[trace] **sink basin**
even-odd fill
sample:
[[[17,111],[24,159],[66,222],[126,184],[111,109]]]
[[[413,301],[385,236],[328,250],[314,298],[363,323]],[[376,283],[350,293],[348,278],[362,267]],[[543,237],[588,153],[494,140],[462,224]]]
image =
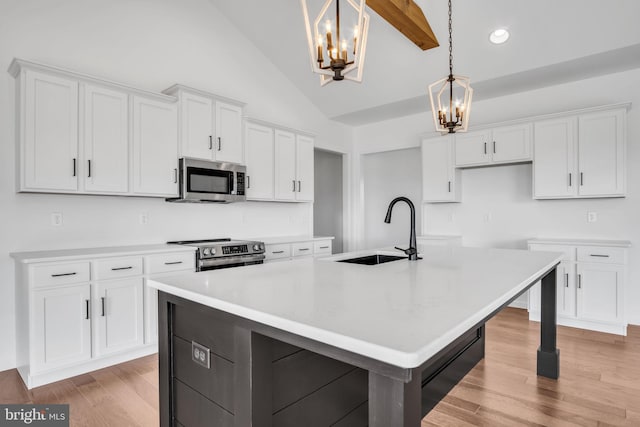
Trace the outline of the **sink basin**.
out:
[[[353,263],[357,264],[368,265],[375,265],[395,261],[403,259],[407,260],[407,257],[403,256],[384,255],[378,254],[373,254],[375,255],[370,255],[353,258],[338,260],[337,262]]]

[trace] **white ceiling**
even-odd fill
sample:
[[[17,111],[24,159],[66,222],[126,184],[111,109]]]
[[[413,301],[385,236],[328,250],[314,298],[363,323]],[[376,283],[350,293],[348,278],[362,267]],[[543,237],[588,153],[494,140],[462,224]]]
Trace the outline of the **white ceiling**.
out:
[[[454,73],[471,77],[475,100],[484,99],[614,72],[640,67],[640,0],[453,0],[453,35]],[[414,0],[423,10],[440,43],[440,47],[423,52],[372,10],[363,82],[337,81],[321,88],[318,76],[311,72],[300,0],[209,0],[233,23],[328,117],[353,126],[429,110],[426,85],[448,74],[447,0]],[[489,33],[499,27],[508,28],[512,36],[504,45],[492,45],[488,40]],[[306,0],[311,5],[325,0]]]

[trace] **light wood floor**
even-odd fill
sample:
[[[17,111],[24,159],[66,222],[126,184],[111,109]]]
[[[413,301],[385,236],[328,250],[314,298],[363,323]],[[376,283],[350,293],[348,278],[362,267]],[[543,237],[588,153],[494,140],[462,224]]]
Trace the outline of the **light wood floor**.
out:
[[[506,309],[487,324],[486,358],[476,366],[422,422],[422,426],[609,426],[613,425],[640,426],[640,327],[629,327],[629,336],[623,337],[563,327],[558,327],[558,346],[561,351],[561,376],[558,382],[535,376],[535,355],[539,340],[538,324],[527,320],[526,310]],[[0,403],[70,403],[71,426],[158,426],[158,396],[157,357],[150,356],[31,390],[27,391],[15,370],[0,372]]]

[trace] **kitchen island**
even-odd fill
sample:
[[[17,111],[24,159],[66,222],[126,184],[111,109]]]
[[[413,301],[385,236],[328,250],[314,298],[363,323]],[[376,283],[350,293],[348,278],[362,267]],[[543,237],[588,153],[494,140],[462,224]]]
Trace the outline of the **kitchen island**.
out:
[[[555,269],[562,254],[542,252],[454,247],[425,248],[420,261],[399,260],[378,265],[359,265],[337,261],[364,254],[345,254],[327,259],[307,259],[166,277],[148,283],[159,290],[160,425],[281,426],[367,425],[374,427],[419,426],[422,417],[484,354],[484,323],[538,281],[542,281],[541,345],[538,351],[538,375],[558,378],[559,353],[556,347]]]

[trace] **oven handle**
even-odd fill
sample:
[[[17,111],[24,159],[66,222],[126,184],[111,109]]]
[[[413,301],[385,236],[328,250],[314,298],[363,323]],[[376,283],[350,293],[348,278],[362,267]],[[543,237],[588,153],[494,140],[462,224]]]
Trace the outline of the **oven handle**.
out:
[[[260,261],[265,259],[265,254],[256,254],[252,255],[231,256],[218,258],[208,259],[200,259],[198,262],[198,271],[201,271],[203,268],[212,267],[229,264],[238,264],[243,263]]]

